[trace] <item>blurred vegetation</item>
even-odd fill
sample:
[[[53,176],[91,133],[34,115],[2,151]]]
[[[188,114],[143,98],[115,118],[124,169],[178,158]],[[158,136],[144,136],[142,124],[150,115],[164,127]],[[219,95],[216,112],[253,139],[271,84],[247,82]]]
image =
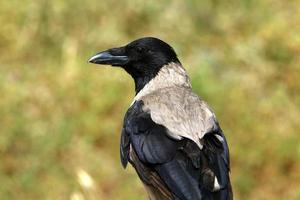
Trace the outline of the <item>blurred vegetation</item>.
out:
[[[215,111],[228,139],[231,152],[232,181],[235,199],[289,199],[293,200],[300,199],[300,53],[300,0],[282,1],[278,0],[202,1],[193,0],[181,1],[140,1],[119,1],[115,0],[103,1],[90,0],[86,1],[73,0],[65,1],[58,0],[22,1],[12,0],[0,2],[0,138],[0,199],[92,200],[97,199],[121,200],[129,199],[133,200],[146,199],[146,194],[132,167],[124,171],[119,161],[119,139],[123,116],[134,95],[133,82],[121,69],[103,67],[87,64],[87,59],[96,52],[111,47],[123,45],[134,39],[144,36],[154,36],[163,39],[174,47],[191,77],[194,90],[208,102]]]

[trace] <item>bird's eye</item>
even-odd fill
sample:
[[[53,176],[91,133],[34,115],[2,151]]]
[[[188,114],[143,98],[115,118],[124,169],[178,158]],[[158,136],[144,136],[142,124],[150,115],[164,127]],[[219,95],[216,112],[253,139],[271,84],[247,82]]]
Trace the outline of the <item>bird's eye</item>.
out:
[[[148,49],[147,51],[148,53],[152,53],[154,52],[150,49]]]
[[[137,47],[137,52],[141,53],[142,51],[143,53],[143,48],[141,47]]]

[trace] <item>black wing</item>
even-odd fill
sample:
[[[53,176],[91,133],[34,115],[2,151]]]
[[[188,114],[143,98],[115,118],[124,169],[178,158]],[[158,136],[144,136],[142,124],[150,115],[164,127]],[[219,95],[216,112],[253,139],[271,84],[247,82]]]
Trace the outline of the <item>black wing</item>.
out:
[[[165,127],[152,121],[150,114],[142,110],[143,103],[140,101],[134,104],[128,111],[125,117],[121,140],[121,160],[124,168],[130,160],[134,165],[138,165],[129,159],[130,144],[140,162],[158,174],[164,185],[159,184],[153,187],[166,187],[173,195],[175,199],[187,200],[208,199],[219,199],[225,200],[232,199],[229,176],[229,156],[227,144],[224,136],[221,131],[207,134],[203,139],[204,146],[202,150],[193,142],[187,139],[179,140],[175,140],[167,136]],[[153,181],[149,180],[149,172],[144,170],[144,168],[136,168],[140,177],[144,183],[153,185]],[[219,181],[217,186],[215,180]]]

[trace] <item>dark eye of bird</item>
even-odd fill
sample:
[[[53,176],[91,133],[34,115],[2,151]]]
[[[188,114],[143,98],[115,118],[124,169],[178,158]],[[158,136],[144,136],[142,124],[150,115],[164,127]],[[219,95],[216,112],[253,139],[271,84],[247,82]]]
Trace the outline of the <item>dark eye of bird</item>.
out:
[[[138,53],[142,53],[143,52],[143,48],[141,47],[137,47],[137,51]]]

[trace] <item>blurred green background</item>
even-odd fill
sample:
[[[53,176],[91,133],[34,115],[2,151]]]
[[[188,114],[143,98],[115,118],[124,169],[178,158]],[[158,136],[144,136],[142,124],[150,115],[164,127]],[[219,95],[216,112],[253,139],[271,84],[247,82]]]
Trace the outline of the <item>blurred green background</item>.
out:
[[[122,1],[116,0],[102,1],[90,0],[86,1],[72,0],[7,1],[1,0],[0,6],[0,200],[16,199],[77,200],[132,200],[147,199],[142,185],[131,166],[123,170],[119,161],[119,140],[123,117],[134,95],[133,80],[120,69],[92,65],[87,63],[88,58],[95,53],[106,48],[123,45],[134,39],[144,36],[154,36],[163,39],[174,47],[191,78],[194,90],[208,102],[216,113],[229,142],[231,154],[231,175],[235,199],[249,200],[276,199],[300,199],[300,36],[300,0],[256,0],[226,1],[217,0],[157,1]]]

